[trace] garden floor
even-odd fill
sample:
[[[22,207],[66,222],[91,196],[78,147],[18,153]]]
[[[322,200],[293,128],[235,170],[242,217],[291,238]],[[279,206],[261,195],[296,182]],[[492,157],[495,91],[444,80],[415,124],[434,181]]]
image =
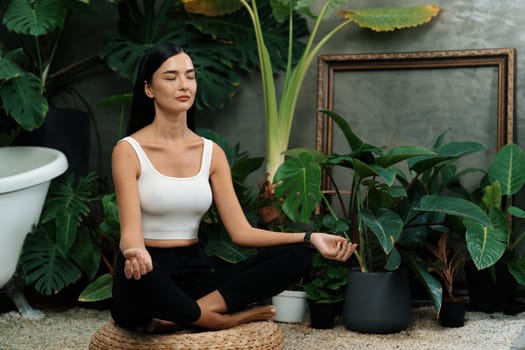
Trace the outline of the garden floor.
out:
[[[469,349],[512,350],[525,349],[525,311],[513,316],[500,313],[467,312],[465,326],[458,328],[442,328],[435,318],[435,310],[430,307],[419,307],[414,309],[414,322],[404,331],[393,334],[382,335],[358,333],[346,330],[338,318],[336,328],[328,330],[318,330],[310,328],[308,322],[301,324],[280,324],[285,336],[285,350],[315,350],[372,349],[376,350],[407,349]],[[76,306],[44,305],[36,307],[45,313],[46,317],[40,320],[28,320],[21,317],[14,307],[2,306],[1,300],[6,297],[0,294],[0,350],[52,350],[87,349],[92,333],[111,318],[107,309],[87,308]]]

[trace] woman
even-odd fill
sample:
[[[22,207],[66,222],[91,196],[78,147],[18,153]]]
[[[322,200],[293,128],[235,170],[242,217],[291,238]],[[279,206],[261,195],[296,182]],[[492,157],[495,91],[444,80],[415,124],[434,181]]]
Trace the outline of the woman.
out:
[[[297,281],[309,270],[310,254],[303,242],[309,243],[327,257],[342,261],[347,260],[355,249],[355,245],[348,243],[344,238],[321,233],[288,233],[267,231],[250,226],[236,197],[228,163],[224,152],[218,145],[195,134],[188,126],[188,112],[193,105],[197,89],[192,59],[181,48],[171,44],[166,44],[153,49],[141,59],[135,85],[130,124],[132,134],[116,144],[112,157],[112,166],[121,224],[120,254],[116,268],[113,292],[112,316],[119,325],[126,328],[157,332],[191,326],[213,329],[224,329],[251,321],[272,319],[276,311],[272,305],[257,305],[258,301],[271,297]],[[261,252],[251,258],[220,271],[213,270],[205,264],[198,245],[197,232],[201,219],[213,201],[232,240],[238,245],[261,248]],[[148,120],[143,127],[137,120]]]

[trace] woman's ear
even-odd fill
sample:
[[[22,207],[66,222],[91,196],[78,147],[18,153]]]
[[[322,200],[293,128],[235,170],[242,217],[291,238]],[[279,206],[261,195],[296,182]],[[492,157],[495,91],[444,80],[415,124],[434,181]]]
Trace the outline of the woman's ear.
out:
[[[150,85],[147,81],[144,81],[144,89],[146,96],[150,98],[154,98],[154,94]]]

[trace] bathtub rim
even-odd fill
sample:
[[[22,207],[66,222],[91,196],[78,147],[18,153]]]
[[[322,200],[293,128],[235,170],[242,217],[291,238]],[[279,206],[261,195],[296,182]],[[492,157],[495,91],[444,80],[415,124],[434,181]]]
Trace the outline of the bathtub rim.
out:
[[[45,153],[42,154],[50,154],[54,157],[51,161],[45,164],[27,171],[16,174],[3,177],[0,177],[0,194],[11,192],[36,185],[53,179],[64,173],[68,167],[68,162],[66,157],[62,151],[53,148],[38,146],[6,146],[4,147],[0,147],[0,155],[2,150],[9,148],[9,151],[24,150],[30,149]]]

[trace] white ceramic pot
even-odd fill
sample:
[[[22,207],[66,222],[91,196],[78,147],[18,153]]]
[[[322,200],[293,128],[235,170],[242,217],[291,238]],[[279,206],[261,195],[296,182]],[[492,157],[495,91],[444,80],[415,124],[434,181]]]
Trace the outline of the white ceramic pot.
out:
[[[276,309],[276,313],[274,320],[278,322],[295,323],[300,323],[304,322],[306,316],[307,308],[306,293],[303,291],[298,291],[286,290],[272,297],[272,303]]]

